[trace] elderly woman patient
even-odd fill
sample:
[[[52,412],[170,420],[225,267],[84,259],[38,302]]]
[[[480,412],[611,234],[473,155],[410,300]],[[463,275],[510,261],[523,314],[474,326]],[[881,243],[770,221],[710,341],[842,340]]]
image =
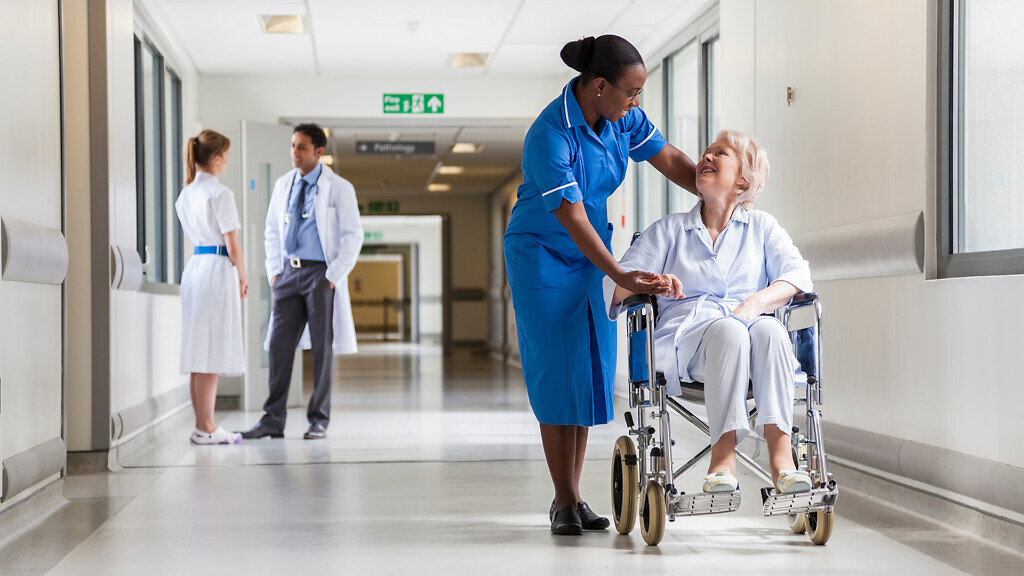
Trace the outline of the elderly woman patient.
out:
[[[731,492],[737,488],[734,446],[750,433],[746,409],[746,392],[750,383],[758,410],[757,428],[769,447],[771,473],[777,489],[784,494],[810,490],[810,476],[794,469],[789,434],[792,428],[793,384],[797,363],[785,327],[770,314],[799,292],[812,290],[808,265],[775,218],[750,206],[767,181],[769,166],[766,152],[751,136],[728,130],[719,133],[697,164],[699,202],[690,212],[668,215],[651,225],[620,259],[624,270],[644,270],[659,273],[668,289],[658,297],[659,319],[655,331],[656,366],[664,371],[670,395],[680,394],[680,380],[703,382],[712,443],[711,464],[703,486],[704,492]],[[632,293],[604,278],[604,290],[610,318],[614,320],[622,310],[621,302]]]

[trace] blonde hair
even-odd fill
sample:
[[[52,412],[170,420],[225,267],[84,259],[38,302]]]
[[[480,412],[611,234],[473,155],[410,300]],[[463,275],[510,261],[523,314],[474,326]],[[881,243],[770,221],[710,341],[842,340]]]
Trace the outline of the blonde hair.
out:
[[[734,130],[722,130],[716,136],[715,141],[724,141],[735,151],[741,162],[740,175],[747,183],[747,187],[738,193],[738,201],[744,208],[748,208],[763,189],[768,179],[770,168],[767,153],[757,140],[747,134]]]
[[[186,185],[193,182],[196,175],[197,167],[207,167],[214,157],[226,153],[230,147],[230,139],[214,130],[205,129],[196,136],[189,139],[185,147]]]

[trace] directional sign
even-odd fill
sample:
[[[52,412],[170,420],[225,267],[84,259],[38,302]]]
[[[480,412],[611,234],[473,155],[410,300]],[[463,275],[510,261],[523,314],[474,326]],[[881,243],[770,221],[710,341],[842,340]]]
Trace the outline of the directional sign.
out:
[[[444,94],[383,94],[383,113],[388,114],[444,114]]]
[[[433,155],[435,152],[435,143],[431,141],[399,142],[382,141],[356,141],[356,153],[361,154],[406,155]]]

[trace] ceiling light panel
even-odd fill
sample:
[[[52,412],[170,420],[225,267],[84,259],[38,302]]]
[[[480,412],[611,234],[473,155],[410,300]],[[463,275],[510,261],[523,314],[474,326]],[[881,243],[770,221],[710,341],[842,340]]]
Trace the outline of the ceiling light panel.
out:
[[[288,15],[276,14],[271,15],[267,14],[258,16],[258,20],[264,32],[268,34],[304,34],[308,30],[302,14],[292,14]]]
[[[444,183],[432,183],[427,186],[428,191],[433,192],[445,192],[450,191],[452,185]]]
[[[623,10],[623,2],[612,0],[559,0],[555,2],[548,0],[524,0],[523,6],[505,40],[506,44],[526,43],[531,44],[557,42],[564,43],[587,36],[596,36],[602,34]]]

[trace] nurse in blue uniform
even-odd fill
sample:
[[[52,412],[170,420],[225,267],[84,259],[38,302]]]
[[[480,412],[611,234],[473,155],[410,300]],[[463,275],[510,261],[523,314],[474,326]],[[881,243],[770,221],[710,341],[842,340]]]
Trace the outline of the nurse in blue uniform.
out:
[[[585,529],[606,529],[609,520],[594,513],[578,493],[589,427],[611,421],[616,351],[616,328],[604,312],[602,279],[605,275],[634,293],[667,294],[671,286],[664,277],[642,271],[624,272],[609,249],[613,229],[607,218],[607,199],[623,182],[629,160],[647,161],[677,185],[695,193],[695,163],[667,142],[638,106],[647,70],[637,49],[619,36],[606,35],[569,42],[561,51],[562,60],[579,73],[541,113],[526,135],[522,164],[523,178],[504,238],[505,261],[516,316],[520,353],[531,405],[540,424],[542,442],[556,494],[550,510],[551,530],[557,534],[580,534]]]

